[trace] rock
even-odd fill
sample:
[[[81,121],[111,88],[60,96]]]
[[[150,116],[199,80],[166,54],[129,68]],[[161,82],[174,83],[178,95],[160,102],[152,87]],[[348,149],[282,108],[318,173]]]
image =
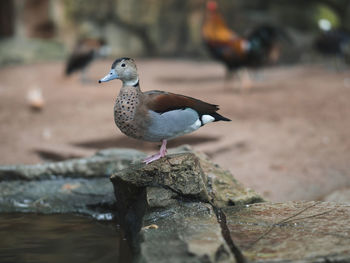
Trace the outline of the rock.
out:
[[[93,178],[87,179],[77,178],[73,179],[69,178],[58,178],[54,180],[31,181],[25,182],[19,180],[13,181],[6,181],[0,182],[0,213],[12,213],[16,212],[29,213],[42,213],[46,214],[63,213],[76,213],[89,215],[99,220],[111,220],[115,211],[115,198],[113,194],[113,188],[108,178]]]
[[[170,189],[175,193],[186,196],[197,197],[202,200],[208,201],[209,199],[204,182],[205,178],[203,178],[204,174],[200,166],[199,160],[193,153],[188,153],[184,154],[176,154],[153,163],[147,165],[143,164],[132,165],[124,170],[119,171],[112,175],[111,180],[117,188],[120,181],[133,185],[135,187],[158,186],[165,188]]]
[[[262,199],[251,190],[247,190],[234,179],[232,175],[210,162],[204,155],[192,152],[188,146],[176,148],[168,157],[148,165],[137,162],[146,155],[137,151],[121,149],[111,149],[102,151],[89,158],[74,159],[67,161],[34,165],[0,166],[0,213],[24,212],[45,213],[77,213],[89,215],[102,220],[111,220],[116,213],[134,250],[139,256],[135,261],[144,262],[235,262],[236,255],[222,233],[221,221],[217,215],[219,206],[254,202]],[[106,177],[112,173],[113,186]]]
[[[59,161],[64,161],[70,159],[84,158],[88,158],[95,154],[95,150],[68,144],[56,143],[49,142],[45,143],[40,143],[40,145],[33,147],[33,151],[34,151],[39,155],[41,159],[48,162]],[[43,139],[50,141],[51,135],[52,137],[52,132],[50,128],[44,128],[42,134]]]
[[[316,202],[256,203],[263,200],[251,190],[245,188],[234,179],[232,175],[211,162],[201,153],[187,152],[179,154],[172,154],[149,165],[136,164],[115,173],[111,178],[115,191],[120,219],[126,227],[130,239],[135,241],[135,250],[138,255],[137,262],[292,262],[341,262],[350,261],[350,205]]]
[[[166,188],[152,187],[147,187],[146,196],[148,205],[155,208],[162,207],[166,207],[175,203],[176,201],[174,198],[175,196],[176,198],[177,194],[170,190],[164,189]]]
[[[119,221],[125,230],[128,238],[132,243],[136,252],[139,256],[137,262],[234,262],[238,252],[232,250],[232,242],[227,242],[222,234],[222,228],[216,214],[220,207],[236,204],[246,204],[263,200],[261,197],[251,190],[245,188],[235,180],[231,174],[209,161],[205,155],[199,153],[191,152],[187,150],[181,153],[170,154],[166,157],[147,165],[139,163],[131,165],[125,169],[118,171],[111,176],[111,180],[114,186],[118,209]]]
[[[156,229],[148,229],[142,230],[142,241],[139,262],[147,263],[160,262],[172,262],[235,262],[234,256],[221,234],[221,228],[211,205],[200,202],[178,202],[172,206],[165,209],[155,210],[149,213],[145,218],[145,225],[154,224],[159,227]]]
[[[328,195],[321,199],[324,201],[333,202],[350,203],[350,188],[346,188],[344,189],[340,189],[335,191]]]
[[[129,149],[112,149],[98,152],[93,156],[88,158],[74,159],[60,162],[56,162],[32,165],[20,165],[0,166],[0,182],[6,180],[40,180],[53,178],[58,176],[65,177],[75,177],[73,178],[83,177],[87,178],[94,177],[106,177],[111,175],[114,171],[122,169],[126,167],[131,163],[144,157],[146,155],[141,152]]]
[[[0,213],[26,212],[52,214],[53,213],[78,213],[92,216],[97,219],[106,220],[111,220],[115,211],[115,198],[112,185],[108,177],[114,172],[118,170],[126,167],[136,160],[143,158],[145,154],[141,152],[129,149],[109,149],[98,152],[91,157],[58,162],[30,165],[0,166]]]
[[[137,162],[146,155],[137,151],[121,149],[111,149],[102,151],[91,157],[61,162],[38,165],[0,166],[0,213],[24,212],[45,213],[75,213],[86,214],[102,220],[111,220],[115,213],[134,250],[135,262],[262,262],[350,262],[350,204],[323,202],[256,203],[264,200],[253,191],[245,188],[228,172],[208,160],[205,155],[192,151],[187,147],[176,148],[168,157],[147,165]],[[113,173],[111,179],[113,187],[107,176]]]
[[[235,207],[228,207],[223,209],[227,219],[227,225],[233,241],[243,252],[249,262],[350,262],[350,205],[325,202],[304,202],[270,203],[264,203]]]
[[[264,201],[261,197],[253,191],[242,186],[229,172],[224,170],[218,166],[209,161],[205,155],[193,152],[186,152],[184,153],[167,155],[167,157],[159,160],[148,165],[142,164],[136,164],[117,172],[110,177],[114,185],[116,193],[120,188],[119,184],[125,184],[140,188],[150,186],[156,186],[171,190],[175,194],[189,198],[197,198],[202,201],[209,202],[214,202],[217,207],[223,207],[227,205],[252,203]]]
[[[202,170],[205,175],[206,180],[207,190],[212,199],[217,207],[222,207],[234,205],[239,205],[255,203],[264,201],[263,198],[251,189],[245,187],[235,179],[233,175],[227,170],[225,170],[218,165],[214,163],[204,154],[199,152],[195,152],[195,154],[200,161],[200,165]]]

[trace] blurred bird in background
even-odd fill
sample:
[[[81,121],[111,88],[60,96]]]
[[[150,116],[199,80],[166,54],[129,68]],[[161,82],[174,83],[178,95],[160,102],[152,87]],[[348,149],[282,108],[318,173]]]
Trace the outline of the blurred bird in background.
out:
[[[282,30],[276,27],[269,25],[261,25],[251,31],[251,33],[246,37],[241,37],[228,27],[222,16],[218,11],[218,7],[217,2],[211,0],[207,2],[206,14],[202,28],[202,37],[206,46],[213,57],[225,64],[227,71],[226,79],[229,79],[235,71],[244,68],[254,68],[276,62],[280,55],[280,40],[283,39],[290,41],[289,36]],[[244,87],[251,87],[251,82],[245,70],[245,79],[241,78],[243,88]]]
[[[73,51],[67,60],[65,72],[66,76],[68,76],[77,71],[81,71],[81,81],[85,84],[88,80],[86,74],[88,66],[97,58],[107,56],[109,53],[109,48],[104,38],[80,38],[77,42]]]
[[[316,51],[325,56],[334,58],[334,62],[336,69],[340,69],[340,62],[342,61],[350,64],[350,32],[343,29],[332,29],[330,22],[324,19],[319,20],[319,25],[321,32],[315,39],[313,45]]]

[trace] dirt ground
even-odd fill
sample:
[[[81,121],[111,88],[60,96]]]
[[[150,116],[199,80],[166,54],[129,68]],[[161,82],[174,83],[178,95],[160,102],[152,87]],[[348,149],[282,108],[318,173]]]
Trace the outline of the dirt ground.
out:
[[[339,72],[314,65],[269,68],[258,73],[255,77],[253,88],[242,91],[237,80],[224,81],[224,67],[214,62],[201,62],[178,60],[147,60],[137,59],[142,90],[160,89],[187,95],[220,105],[220,113],[232,119],[232,122],[211,123],[192,134],[170,141],[169,147],[188,143],[196,149],[206,152],[215,162],[228,169],[245,185],[254,189],[268,199],[275,201],[296,200],[312,200],[319,199],[337,189],[350,187],[350,109],[349,105],[350,93],[350,70]],[[99,149],[110,147],[128,147],[153,152],[158,150],[158,144],[142,142],[127,138],[115,127],[113,119],[113,103],[121,84],[118,80],[98,85],[97,80],[108,73],[112,60],[97,61],[89,70],[89,77],[95,81],[82,85],[79,74],[67,79],[63,77],[63,63],[57,62],[0,68],[0,164],[35,163],[72,157],[87,156]],[[38,88],[42,90],[45,101],[43,111],[33,111],[27,105],[27,91]]]

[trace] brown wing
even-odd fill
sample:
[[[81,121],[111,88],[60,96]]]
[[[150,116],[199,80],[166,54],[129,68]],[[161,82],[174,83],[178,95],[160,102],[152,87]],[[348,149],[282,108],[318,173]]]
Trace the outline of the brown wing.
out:
[[[205,115],[209,115],[215,118],[215,121],[229,121],[231,120],[223,116],[216,112],[219,108],[218,105],[210,104],[194,98],[182,95],[160,91],[150,91],[144,93],[145,97],[145,103],[149,109],[159,113],[162,113],[174,110],[181,109],[190,108],[196,111],[199,116]]]
[[[213,114],[220,108],[216,105],[210,104],[197,99],[182,95],[159,91],[151,91],[145,92],[146,98],[146,104],[149,109],[159,113],[163,113],[169,111],[179,109],[190,108],[196,110],[200,115],[207,114]]]

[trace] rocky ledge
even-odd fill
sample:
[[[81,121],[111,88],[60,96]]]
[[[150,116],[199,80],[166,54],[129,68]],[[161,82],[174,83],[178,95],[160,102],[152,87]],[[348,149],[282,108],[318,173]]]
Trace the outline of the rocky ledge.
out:
[[[119,218],[134,244],[139,256],[135,261],[142,262],[307,262],[343,262],[350,261],[350,205],[320,202],[293,202],[277,204],[263,201],[261,197],[253,191],[245,188],[228,172],[213,163],[201,153],[187,152],[171,155],[148,165],[136,164],[115,173],[111,177],[116,195],[118,211],[122,211]]]
[[[111,220],[115,213],[115,198],[113,192],[113,187],[109,179],[110,175],[114,172],[129,166],[132,163],[142,158],[146,155],[141,152],[129,149],[109,149],[98,152],[89,158],[73,159],[65,161],[31,165],[16,165],[0,166],[0,213],[10,213],[14,212],[29,213],[43,213],[47,214],[60,213],[76,213],[88,215],[100,220]]]
[[[191,152],[172,154],[167,157],[147,165],[139,163],[117,172],[111,176],[117,201],[117,207],[120,215],[119,220],[128,235],[129,240],[133,241],[134,247],[139,253],[139,262],[235,262],[235,257],[241,258],[240,252],[235,250],[233,243],[229,240],[225,240],[224,230],[220,219],[223,215],[221,208],[233,205],[244,205],[263,201],[263,199],[252,190],[245,188],[227,171],[214,164],[202,154]],[[229,235],[225,236],[230,239]]]
[[[62,162],[34,165],[0,166],[0,212],[75,213],[87,214],[98,219],[112,219],[116,214],[135,252],[134,262],[302,262],[350,262],[350,205],[326,202],[298,202],[276,203],[266,202],[252,190],[242,186],[231,174],[210,161],[206,156],[187,147],[180,147],[166,157],[148,165],[140,163],[145,153],[124,149],[120,150],[114,149],[100,152],[89,158],[75,159]]]

